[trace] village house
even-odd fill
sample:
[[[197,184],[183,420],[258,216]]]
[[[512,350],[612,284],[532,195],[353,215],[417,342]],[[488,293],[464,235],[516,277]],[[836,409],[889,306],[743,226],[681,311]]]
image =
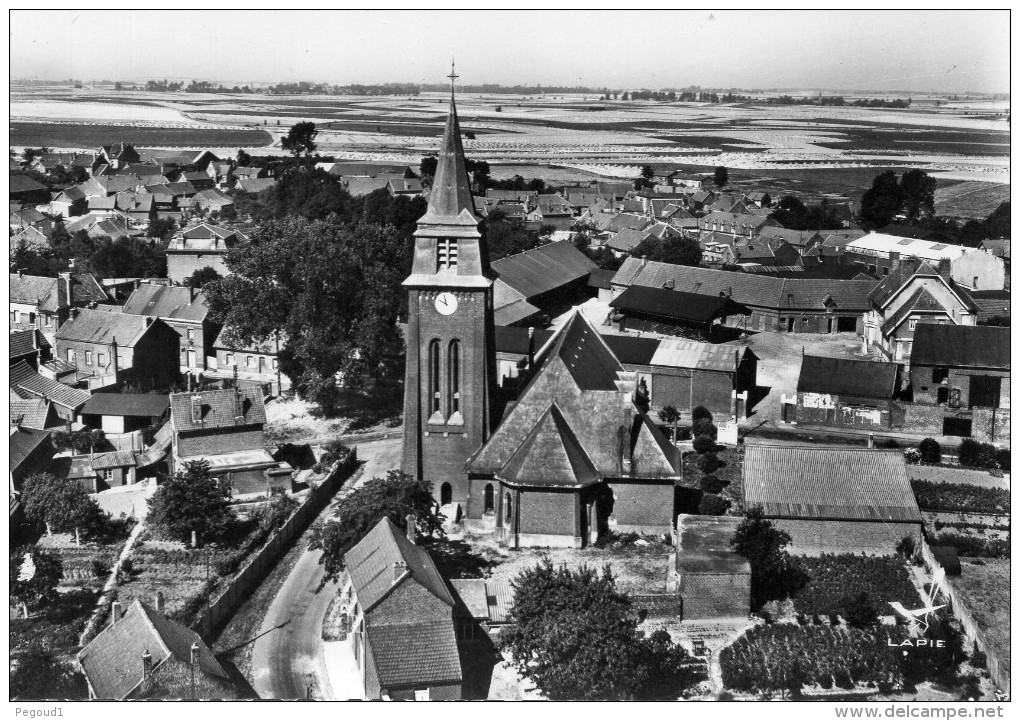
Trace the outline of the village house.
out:
[[[179,373],[176,362],[179,344],[176,332],[161,320],[130,313],[83,309],[76,309],[69,320],[57,330],[55,346],[57,358],[77,367],[78,382],[85,382],[90,389],[108,388],[113,386],[133,388],[141,392],[169,387],[177,380]]]
[[[870,293],[868,299],[870,308],[864,319],[864,337],[867,350],[873,349],[890,360],[909,362],[914,334],[918,327],[926,323],[958,325],[976,325],[978,308],[967,290],[952,280],[950,273],[950,260],[942,259],[935,268],[926,262],[915,260],[899,261]]]
[[[391,196],[402,196],[415,197],[423,193],[423,187],[419,178],[392,178],[387,181],[386,187]]]
[[[1006,279],[1005,264],[1003,259],[977,249],[963,246],[877,233],[871,233],[863,237],[849,242],[845,247],[845,254],[855,262],[866,268],[874,275],[888,275],[906,260],[924,261],[935,267],[943,261],[948,262],[950,271],[949,277],[955,282],[972,289],[1000,290],[1005,287]]]
[[[167,248],[168,278],[175,283],[182,284],[191,277],[194,272],[209,266],[222,276],[231,274],[223,259],[227,249],[239,243],[246,242],[247,238],[237,231],[205,223],[183,230],[171,240]]]
[[[164,615],[162,597],[158,595],[154,609],[140,599],[135,599],[121,618],[119,602],[113,601],[109,625],[78,653],[77,660],[88,685],[89,699],[119,700],[156,698],[177,699],[231,699],[239,697],[228,673],[198,634],[185,626],[169,619]]]
[[[9,330],[39,329],[50,344],[54,345],[55,333],[70,316],[72,308],[93,307],[97,304],[106,302],[108,297],[92,274],[79,274],[72,271],[63,272],[56,278],[28,275],[20,271],[9,274]]]
[[[24,399],[12,392],[9,402],[9,412],[10,426],[34,430],[46,430],[61,426],[61,421],[50,401],[44,398],[34,398]]]
[[[919,326],[914,335],[910,358],[910,379],[913,403],[907,404],[904,428],[910,432],[975,438],[981,441],[1010,444],[1010,328],[1001,327],[925,324]]]
[[[204,294],[196,288],[147,283],[141,283],[124,304],[122,312],[162,321],[175,330],[180,338],[178,353],[180,372],[196,374],[205,371],[208,366],[207,353],[211,350],[219,327],[209,319],[209,310]]]
[[[52,348],[42,333],[37,328],[19,331],[12,331],[9,335],[9,364],[13,365],[20,360],[26,361],[33,369],[37,369],[45,362],[51,359]]]
[[[699,219],[699,229],[701,233],[710,232],[730,236],[735,239],[742,238],[756,238],[765,227],[781,227],[779,223],[770,217],[719,211],[714,211]]]
[[[895,412],[893,401],[900,396],[901,366],[894,363],[866,360],[833,358],[805,355],[802,360],[794,408],[784,402],[783,420],[807,425],[867,429],[891,429]]]
[[[273,488],[289,490],[292,472],[290,465],[276,462],[265,448],[264,426],[266,419],[263,397],[260,388],[237,387],[225,389],[170,394],[173,470],[181,470],[186,463],[199,460],[208,462],[212,475],[228,479],[235,497],[269,496]]]
[[[76,422],[80,411],[90,397],[90,392],[74,388],[56,380],[43,376],[22,360],[9,367],[9,384],[12,402],[15,397],[27,400],[42,399],[50,403],[59,423],[66,424]]]
[[[277,396],[291,388],[291,380],[280,371],[279,359],[280,349],[285,342],[275,338],[260,343],[238,344],[228,342],[229,328],[222,328],[211,346],[215,357],[215,364],[207,375],[220,378],[235,377],[243,381],[253,382],[268,388],[272,395]]]
[[[345,568],[340,583],[340,607],[346,634],[345,651],[352,654],[365,699],[410,700],[456,700],[462,697],[463,674],[453,619],[455,601],[429,554],[414,543],[414,517],[409,517],[407,536],[388,518],[384,518],[344,556]]]
[[[248,193],[256,194],[275,186],[277,180],[274,178],[262,177],[264,178],[253,178],[249,179],[241,178],[236,179],[235,184],[235,190]],[[206,190],[205,193],[218,193],[221,191],[211,190]],[[385,181],[383,181],[383,187],[385,187]],[[352,191],[352,195],[357,194]],[[236,168],[235,170],[235,178],[236,176]]]
[[[909,536],[920,547],[922,517],[910,485],[902,451],[808,446],[749,445],[745,445],[743,468],[743,492],[745,508],[762,507],[765,517],[791,536],[790,552],[799,555],[819,555],[823,553],[862,553],[887,556],[894,555],[901,540]]]

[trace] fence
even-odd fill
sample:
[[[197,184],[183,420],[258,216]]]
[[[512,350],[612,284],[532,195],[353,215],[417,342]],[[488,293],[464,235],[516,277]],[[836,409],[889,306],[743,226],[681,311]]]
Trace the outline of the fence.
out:
[[[991,679],[1001,692],[1010,696],[1010,664],[1008,659],[1004,660],[998,656],[988,643],[985,635],[961,598],[954,590],[947,577],[945,577],[942,588],[944,595],[948,598],[952,612],[960,622],[969,641],[977,645],[978,649],[986,655],[988,672]],[[926,542],[922,540],[921,549],[922,557],[930,571],[942,568]]]
[[[209,606],[193,625],[194,630],[207,641],[211,641],[213,637],[232,617],[238,606],[250,597],[252,592],[288,549],[293,540],[303,533],[319,513],[325,507],[358,465],[356,449],[352,449],[350,456],[337,464],[327,478],[319,485],[313,488],[305,501],[258,552],[252,557],[225,589]]]

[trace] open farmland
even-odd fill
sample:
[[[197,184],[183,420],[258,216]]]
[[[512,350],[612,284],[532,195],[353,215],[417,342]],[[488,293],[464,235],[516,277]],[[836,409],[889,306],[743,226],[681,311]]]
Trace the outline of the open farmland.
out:
[[[12,122],[10,126],[10,144],[17,146],[41,146],[63,148],[93,148],[119,141],[131,142],[140,147],[182,147],[193,148],[216,147],[261,147],[271,142],[272,136],[265,131],[256,129],[232,129],[148,127],[102,124],[74,124],[31,122]]]
[[[1010,200],[1010,186],[994,183],[971,181],[943,187],[941,183],[935,194],[935,208],[938,215],[979,218],[987,217],[1003,202]]]

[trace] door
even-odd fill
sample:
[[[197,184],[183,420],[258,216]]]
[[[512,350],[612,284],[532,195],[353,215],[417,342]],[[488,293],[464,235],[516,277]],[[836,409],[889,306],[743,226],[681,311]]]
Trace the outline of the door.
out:
[[[450,483],[444,482],[441,486],[441,494],[440,505],[443,506],[450,504],[452,501],[452,487]]]
[[[795,318],[792,317],[787,320],[787,331],[793,333],[795,328]]]
[[[827,320],[827,331],[829,334],[833,333],[834,327],[834,320],[831,316]]]
[[[196,368],[196,352],[193,350],[187,350],[187,367],[192,368]]]
[[[261,356],[259,358],[258,371],[261,375],[266,373],[266,361],[265,357]]]

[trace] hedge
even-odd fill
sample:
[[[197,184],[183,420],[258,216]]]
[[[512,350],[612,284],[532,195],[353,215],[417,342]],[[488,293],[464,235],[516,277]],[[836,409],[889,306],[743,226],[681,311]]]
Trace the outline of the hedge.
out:
[[[1010,509],[1010,492],[1000,488],[990,488],[958,483],[938,483],[920,479],[911,479],[911,486],[920,508],[926,510],[973,513],[1008,514]]]

